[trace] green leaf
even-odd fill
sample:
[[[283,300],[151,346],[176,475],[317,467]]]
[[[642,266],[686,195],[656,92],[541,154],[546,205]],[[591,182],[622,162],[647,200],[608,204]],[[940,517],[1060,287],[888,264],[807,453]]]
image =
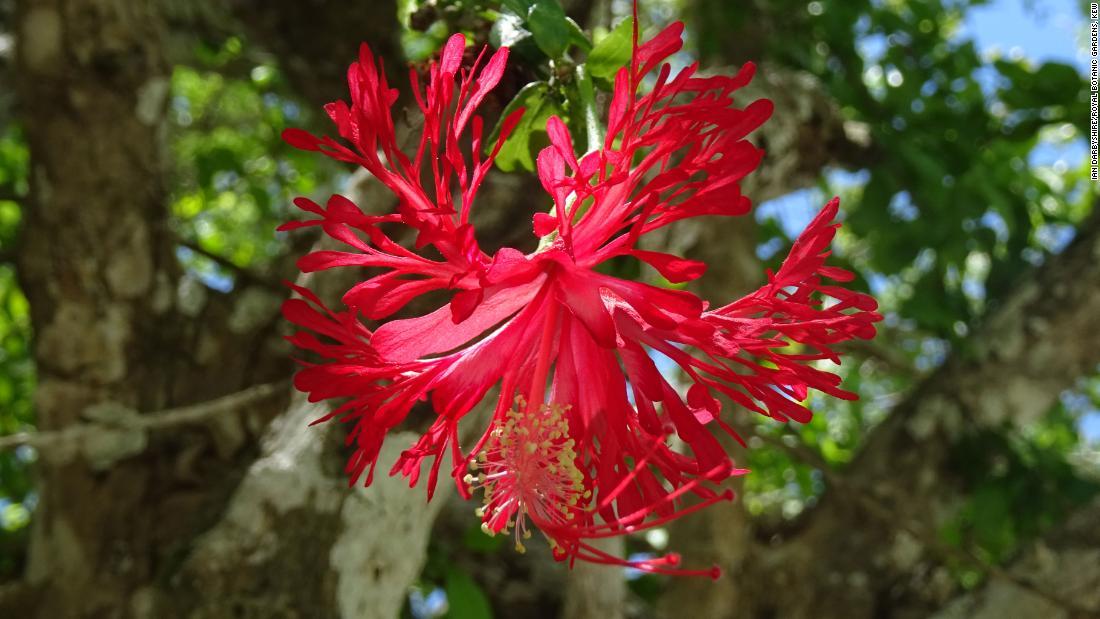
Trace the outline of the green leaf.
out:
[[[503,13],[494,23],[490,31],[489,40],[490,44],[497,48],[504,47],[514,47],[532,36],[530,31],[525,28],[522,17],[509,13]]]
[[[562,113],[550,94],[549,84],[540,81],[526,85],[505,108],[501,115],[502,120],[521,107],[527,110],[503,146],[496,160],[496,164],[502,171],[509,172],[515,170],[518,166],[530,171],[534,171],[534,160],[532,156],[532,139],[535,134],[545,131],[545,124],[551,115]],[[487,143],[487,148],[491,148],[496,142],[500,129],[499,123]]]
[[[441,48],[447,37],[448,33],[447,25],[443,21],[437,20],[424,32],[408,29],[403,31],[400,38],[402,49],[407,59],[412,62],[422,62],[427,60]]]
[[[609,33],[596,43],[589,54],[586,63],[588,72],[593,78],[611,79],[621,67],[625,66],[630,62],[632,44],[633,20],[629,18],[624,20]]]
[[[566,17],[566,21],[570,30],[570,44],[577,46],[587,52],[592,49],[592,44],[587,35],[584,31],[572,18]]]
[[[573,36],[573,30],[563,9],[557,0],[535,0],[527,14],[527,24],[539,48],[551,59],[557,59],[563,56],[570,43]]]
[[[447,573],[445,585],[445,591],[447,595],[448,607],[447,618],[452,619],[492,619],[492,612],[488,599],[477,583],[464,572],[457,569],[450,569]]]
[[[575,82],[583,119],[586,138],[586,152],[591,152],[601,147],[603,142],[602,128],[598,116],[595,103],[595,92],[592,80],[587,71],[585,65],[577,65],[575,72]]]

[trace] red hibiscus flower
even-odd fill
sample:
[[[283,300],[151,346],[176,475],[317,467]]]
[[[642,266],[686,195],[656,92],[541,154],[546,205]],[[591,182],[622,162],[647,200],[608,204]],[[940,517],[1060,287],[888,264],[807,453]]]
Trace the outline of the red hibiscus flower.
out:
[[[322,361],[304,364],[294,383],[313,400],[342,400],[327,417],[351,424],[348,443],[356,449],[346,468],[352,482],[370,483],[386,433],[403,422],[416,402],[431,401],[435,423],[389,470],[416,483],[427,458],[429,500],[444,460],[462,495],[483,490],[483,530],[514,533],[518,550],[534,526],[549,540],[556,558],[622,564],[656,572],[714,574],[679,570],[676,554],[632,563],[598,550],[590,541],[656,526],[733,495],[716,490],[719,482],[741,473],[715,436],[715,430],[735,434],[717,397],[774,419],[807,422],[812,415],[801,403],[811,388],[842,398],[855,397],[839,387],[839,377],[815,367],[815,360],[840,361],[831,345],[852,338],[871,338],[878,316],[874,299],[825,282],[851,280],[851,273],[825,264],[836,228],[837,200],[830,201],[797,241],[786,260],[759,291],[713,310],[695,295],[601,274],[596,267],[613,258],[629,255],[652,266],[672,283],[687,282],[703,275],[705,263],[636,248],[640,237],[682,219],[706,215],[742,216],[751,209],[739,181],[759,165],[763,152],[745,140],[773,111],[767,99],[740,105],[734,95],[754,75],[751,63],[732,76],[697,77],[695,65],[674,74],[664,60],[681,48],[682,24],[674,24],[643,45],[635,40],[632,61],[616,75],[603,147],[578,158],[565,124],[555,116],[546,125],[551,144],[537,158],[538,174],[554,208],[533,220],[541,249],[529,254],[507,247],[490,256],[480,249],[469,217],[480,185],[522,111],[504,119],[499,137],[485,158],[479,103],[500,81],[509,53],[506,47],[463,68],[464,36],[453,35],[430,70],[425,90],[414,74],[413,87],[424,122],[415,154],[405,154],[397,146],[391,108],[397,98],[366,45],[348,72],[351,100],[326,106],[343,141],[289,129],[283,136],[292,145],[362,166],[397,196],[396,213],[369,216],[343,196],[333,196],[324,207],[301,197],[295,203],[318,218],[286,224],[283,229],[317,225],[350,250],[312,252],[298,263],[307,272],[337,267],[373,267],[379,272],[343,295],[344,311],[330,311],[306,288],[284,306],[285,317],[303,329],[289,339]],[[495,411],[479,441],[468,450],[459,444],[459,422],[495,388]],[[420,317],[386,321],[372,332],[360,320],[383,321],[421,294],[450,290],[450,303]],[[651,356],[655,351],[673,360],[687,378],[685,391],[661,374]],[[417,252],[403,247],[386,234],[396,224],[415,229]],[[642,94],[639,84],[652,74],[652,88]]]

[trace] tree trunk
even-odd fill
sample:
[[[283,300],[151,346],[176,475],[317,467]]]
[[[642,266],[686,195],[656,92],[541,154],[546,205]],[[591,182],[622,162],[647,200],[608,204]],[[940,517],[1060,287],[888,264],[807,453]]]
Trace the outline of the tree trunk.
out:
[[[229,309],[218,299],[199,299],[181,280],[168,236],[162,136],[169,70],[161,51],[162,21],[148,3],[48,0],[21,3],[17,16],[18,61],[17,86],[22,118],[32,156],[32,183],[18,263],[22,285],[31,305],[39,383],[36,401],[40,429],[56,430],[84,420],[110,425],[136,413],[218,396],[270,376],[270,364],[254,365],[228,347],[244,345],[243,338],[221,337],[213,320]],[[229,445],[221,453],[211,436],[241,430],[228,422],[177,435],[152,437],[122,430],[86,446],[75,459],[43,452],[39,468],[39,503],[32,536],[26,582],[43,590],[38,610],[42,617],[121,616],[141,601],[140,590],[160,576],[165,565],[216,513],[233,480],[232,471],[239,449]]]

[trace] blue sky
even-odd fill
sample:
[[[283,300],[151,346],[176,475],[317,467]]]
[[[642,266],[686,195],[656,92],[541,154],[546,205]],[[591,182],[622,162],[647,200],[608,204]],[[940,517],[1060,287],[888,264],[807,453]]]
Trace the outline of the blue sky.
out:
[[[1027,57],[1037,61],[1058,61],[1072,63],[1085,70],[1089,59],[1083,37],[1087,21],[1074,0],[997,0],[989,5],[972,9],[969,13],[962,36],[974,38],[980,51],[997,46],[1007,55],[1015,46]]]

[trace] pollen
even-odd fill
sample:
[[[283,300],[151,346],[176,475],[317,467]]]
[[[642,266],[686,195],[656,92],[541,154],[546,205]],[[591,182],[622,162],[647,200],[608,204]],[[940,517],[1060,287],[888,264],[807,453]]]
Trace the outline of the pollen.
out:
[[[568,415],[570,407],[554,403],[543,404],[536,409],[528,407],[523,397],[517,397],[513,407],[494,426],[490,443],[470,465],[471,471],[463,480],[473,490],[483,490],[483,505],[475,511],[483,520],[482,530],[489,534],[508,533],[514,527],[515,549],[522,554],[527,549],[522,541],[532,536],[528,520],[536,526],[562,524],[575,518],[577,512],[585,509],[592,495],[586,486],[586,477],[578,466],[575,440],[570,437]]]

